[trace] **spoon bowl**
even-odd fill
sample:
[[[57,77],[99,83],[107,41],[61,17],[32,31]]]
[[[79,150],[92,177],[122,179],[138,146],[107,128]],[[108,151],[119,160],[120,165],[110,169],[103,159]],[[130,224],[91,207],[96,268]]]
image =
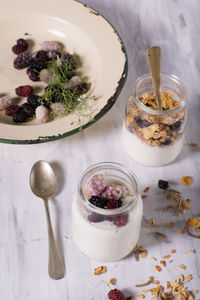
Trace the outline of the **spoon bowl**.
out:
[[[47,162],[40,160],[33,165],[30,176],[30,184],[32,192],[38,197],[43,198],[41,199],[46,199],[50,197],[55,193],[56,189],[56,178],[52,168],[51,167]]]
[[[49,264],[48,268],[49,276],[53,279],[62,279],[65,275],[65,268],[55,241],[53,230],[52,228],[50,216],[48,204],[48,198],[52,196],[56,190],[56,178],[52,168],[47,162],[41,160],[36,162],[33,166],[31,170],[30,177],[30,186],[33,193],[38,197],[42,198],[44,201],[45,208],[47,220],[48,229],[49,247]]]

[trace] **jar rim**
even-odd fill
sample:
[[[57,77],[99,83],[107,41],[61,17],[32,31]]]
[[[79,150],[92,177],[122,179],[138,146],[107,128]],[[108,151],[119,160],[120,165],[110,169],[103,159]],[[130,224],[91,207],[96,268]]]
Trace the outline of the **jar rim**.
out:
[[[177,76],[173,74],[162,72],[160,73],[161,77],[161,81],[163,77],[164,78],[168,78],[167,77],[176,83],[180,85],[183,89],[184,96],[183,96],[182,100],[178,106],[170,110],[158,110],[148,107],[142,103],[139,99],[137,95],[137,88],[139,84],[142,80],[147,79],[151,79],[151,73],[147,73],[140,76],[135,82],[133,88],[133,95],[132,95],[138,107],[145,111],[146,112],[153,115],[157,115],[161,116],[170,115],[178,112],[184,107],[186,103],[186,99],[188,98],[188,94],[187,89],[183,81]]]
[[[139,194],[139,185],[138,180],[136,176],[133,171],[126,167],[122,164],[114,162],[106,161],[108,162],[102,162],[92,165],[85,170],[81,176],[79,180],[78,187],[78,192],[82,201],[83,204],[93,212],[104,215],[115,215],[123,212],[123,213],[130,209],[130,208],[136,204]],[[134,192],[132,198],[130,202],[125,204],[125,205],[118,208],[112,209],[108,209],[100,208],[96,206],[91,203],[86,199],[85,199],[82,188],[83,183],[84,179],[87,175],[90,172],[99,171],[103,169],[103,168],[116,169],[120,171],[129,177],[134,186]]]

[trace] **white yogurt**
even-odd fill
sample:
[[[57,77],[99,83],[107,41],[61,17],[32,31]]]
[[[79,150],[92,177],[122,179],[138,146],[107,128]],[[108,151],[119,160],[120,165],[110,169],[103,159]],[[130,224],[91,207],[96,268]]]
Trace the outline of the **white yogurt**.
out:
[[[124,124],[123,126],[122,133],[122,142],[125,150],[129,156],[137,162],[144,165],[151,166],[161,166],[169,163],[173,161],[180,153],[182,149],[184,141],[184,136],[173,144],[168,146],[153,146],[149,145],[142,141],[134,134],[128,131]]]
[[[104,221],[97,223],[93,223],[88,221],[88,219],[84,217],[78,204],[77,198],[73,201],[72,208],[72,233],[73,239],[76,244],[80,249],[82,253],[93,259],[101,261],[111,261],[120,260],[131,252],[135,246],[138,241],[140,233],[143,206],[141,197],[139,196],[133,208],[129,213],[128,221],[126,225],[121,227],[116,227],[113,223],[108,221]]]

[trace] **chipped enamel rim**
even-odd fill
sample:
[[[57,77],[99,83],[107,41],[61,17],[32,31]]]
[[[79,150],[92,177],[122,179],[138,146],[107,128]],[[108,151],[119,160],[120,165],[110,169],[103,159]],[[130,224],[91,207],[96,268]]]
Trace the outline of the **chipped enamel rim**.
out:
[[[73,43],[75,40],[73,34],[76,33],[81,34],[76,38],[89,43],[80,43],[81,56],[84,63],[84,56],[86,53],[86,64],[88,64],[90,72],[91,84],[92,94],[97,97],[94,115],[86,120],[82,121],[83,123],[73,126],[70,125],[73,114],[67,116],[44,124],[16,125],[12,123],[8,124],[7,118],[5,123],[0,123],[0,142],[14,144],[32,144],[48,142],[66,137],[76,133],[90,126],[106,114],[111,108],[117,99],[127,78],[128,66],[128,61],[125,47],[118,33],[106,18],[90,7],[77,1],[71,0],[66,1],[60,0],[60,7],[58,2],[45,0],[41,4],[40,0],[30,1],[21,0],[15,3],[11,0],[7,0],[0,13],[0,28],[2,28],[1,22],[7,24],[11,20],[19,20],[20,17],[24,21],[31,19],[30,10],[36,19],[33,25],[28,27],[35,29],[37,19],[41,21],[44,16],[46,21],[43,25],[43,30],[47,29],[49,36],[50,34],[47,22],[51,26],[55,25],[56,29],[51,29],[51,35],[53,30],[61,35],[67,31],[70,37],[67,36],[68,40],[64,40],[69,46],[69,52],[74,54],[74,49],[78,49],[77,44],[73,49]],[[16,38],[14,40],[20,37],[18,31],[21,29],[12,24],[12,29],[16,31],[11,36],[15,34]],[[11,53],[10,49],[13,44],[13,39],[9,42],[9,51],[8,56],[15,57]],[[70,23],[71,16],[77,16],[76,22]],[[8,130],[11,135],[17,133],[15,137],[6,136]],[[4,48],[2,53],[7,53],[8,49]],[[95,67],[91,64],[93,55]],[[31,81],[21,83],[32,85]],[[23,131],[29,133],[24,135],[19,135]],[[3,28],[1,34],[4,40]],[[24,74],[22,80],[27,80]],[[20,72],[17,70],[12,70],[12,72]],[[71,35],[68,29],[72,29]],[[106,93],[101,95],[100,91]],[[10,9],[12,2],[12,12]],[[17,26],[22,26],[20,22]],[[41,41],[46,39],[41,37]],[[84,74],[88,75],[86,70]],[[57,38],[56,40],[64,41]],[[34,40],[34,32],[32,35]],[[53,127],[53,130],[48,129]],[[86,48],[88,44],[89,49]],[[15,87],[22,84],[15,85]]]

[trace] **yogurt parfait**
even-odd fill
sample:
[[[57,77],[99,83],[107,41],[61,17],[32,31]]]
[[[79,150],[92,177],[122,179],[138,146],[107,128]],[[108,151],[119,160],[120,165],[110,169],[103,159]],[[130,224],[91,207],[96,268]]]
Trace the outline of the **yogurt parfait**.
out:
[[[100,261],[113,261],[122,259],[132,251],[139,239],[143,207],[141,197],[138,191],[138,186],[136,178],[134,174],[123,166],[117,163],[99,163],[87,169],[82,176],[79,183],[76,197],[73,202],[72,207],[72,235],[74,241],[83,254]]]
[[[129,156],[139,163],[150,166],[159,166],[167,164],[173,161],[178,156],[182,149],[184,137],[184,131],[186,120],[186,109],[187,91],[185,86],[181,80],[177,76],[163,73],[161,73],[162,101],[162,110],[158,110],[156,98],[153,89],[152,79],[150,74],[143,75],[135,83],[133,95],[129,100],[126,108],[124,125],[123,123],[122,139],[124,147]]]

